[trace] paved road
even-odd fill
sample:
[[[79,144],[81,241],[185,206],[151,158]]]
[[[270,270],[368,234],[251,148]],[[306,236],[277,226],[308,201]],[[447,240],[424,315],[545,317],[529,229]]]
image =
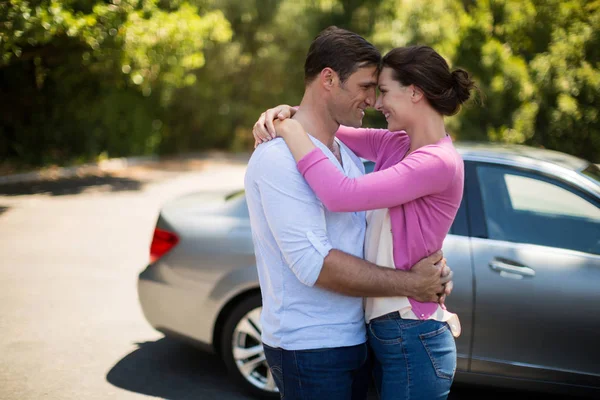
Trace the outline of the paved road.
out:
[[[202,399],[236,400],[249,398],[230,383],[220,361],[214,356],[165,338],[150,328],[143,318],[136,296],[136,278],[147,262],[151,231],[162,203],[183,193],[205,191],[218,195],[241,187],[245,161],[231,161],[226,164],[217,162],[162,165],[160,169],[134,168],[121,175],[83,177],[36,184],[0,186],[0,400],[90,400],[160,398],[173,400]],[[513,397],[518,394],[484,390],[461,389],[451,396],[455,400],[469,395],[487,399]]]

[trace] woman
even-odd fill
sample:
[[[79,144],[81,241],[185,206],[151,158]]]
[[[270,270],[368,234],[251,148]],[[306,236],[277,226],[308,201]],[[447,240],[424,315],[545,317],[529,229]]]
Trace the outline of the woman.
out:
[[[323,204],[332,211],[368,211],[365,258],[379,265],[405,270],[422,258],[440,249],[460,205],[464,182],[463,163],[444,127],[444,116],[456,114],[475,86],[464,69],[450,70],[445,60],[429,46],[413,46],[391,50],[384,58],[378,84],[381,93],[376,102],[376,109],[384,114],[388,123],[388,130],[340,128],[336,136],[359,156],[376,162],[375,172],[357,179],[347,178],[312,141],[299,123],[291,119],[275,123],[276,133],[284,139],[298,163],[298,168]],[[443,399],[448,396],[456,366],[456,348],[453,336],[458,336],[460,329],[458,318],[438,303],[422,303],[406,297],[393,298],[368,298],[365,302],[365,318],[368,324],[368,338],[376,360],[374,374],[381,399]],[[265,128],[253,131],[258,142],[271,139]],[[294,113],[284,108],[283,116]]]

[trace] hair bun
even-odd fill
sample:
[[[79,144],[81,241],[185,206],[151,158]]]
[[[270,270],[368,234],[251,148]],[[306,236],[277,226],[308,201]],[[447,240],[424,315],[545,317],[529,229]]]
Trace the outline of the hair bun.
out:
[[[468,72],[459,68],[454,70],[451,74],[454,82],[454,89],[458,102],[461,104],[465,102],[469,99],[471,95],[471,91],[475,86],[475,82],[471,78]]]

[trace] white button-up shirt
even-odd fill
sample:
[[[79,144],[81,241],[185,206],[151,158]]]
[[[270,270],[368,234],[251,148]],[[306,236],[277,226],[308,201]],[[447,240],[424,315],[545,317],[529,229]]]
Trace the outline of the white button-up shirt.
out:
[[[345,296],[314,286],[322,267],[324,259],[332,248],[363,258],[364,241],[366,225],[365,212],[333,213],[325,208],[299,173],[294,159],[283,139],[277,138],[257,147],[249,162],[245,178],[245,187],[263,303],[261,319],[263,342],[272,347],[294,350],[341,347],[364,343],[366,339],[362,298]],[[324,144],[312,137],[313,142],[349,177],[354,178],[364,174],[364,165],[347,147],[340,143],[343,167]]]

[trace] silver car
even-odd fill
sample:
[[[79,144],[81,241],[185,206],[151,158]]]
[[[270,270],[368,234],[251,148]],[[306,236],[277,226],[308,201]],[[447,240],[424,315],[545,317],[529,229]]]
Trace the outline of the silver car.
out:
[[[458,360],[457,382],[504,386],[538,391],[569,392],[600,396],[600,247],[600,170],[596,165],[562,153],[526,147],[476,144],[457,144],[464,159],[466,180],[464,197],[456,219],[444,243],[443,251],[455,273],[453,294],[448,298],[448,307],[460,315],[463,331],[457,340]],[[151,263],[139,276],[138,293],[145,317],[152,326],[166,335],[188,340],[220,355],[236,382],[260,397],[277,397],[276,387],[266,364],[260,338],[261,300],[245,195],[241,190],[217,202],[208,203],[201,195],[192,194],[166,204],[159,215],[151,247]]]

